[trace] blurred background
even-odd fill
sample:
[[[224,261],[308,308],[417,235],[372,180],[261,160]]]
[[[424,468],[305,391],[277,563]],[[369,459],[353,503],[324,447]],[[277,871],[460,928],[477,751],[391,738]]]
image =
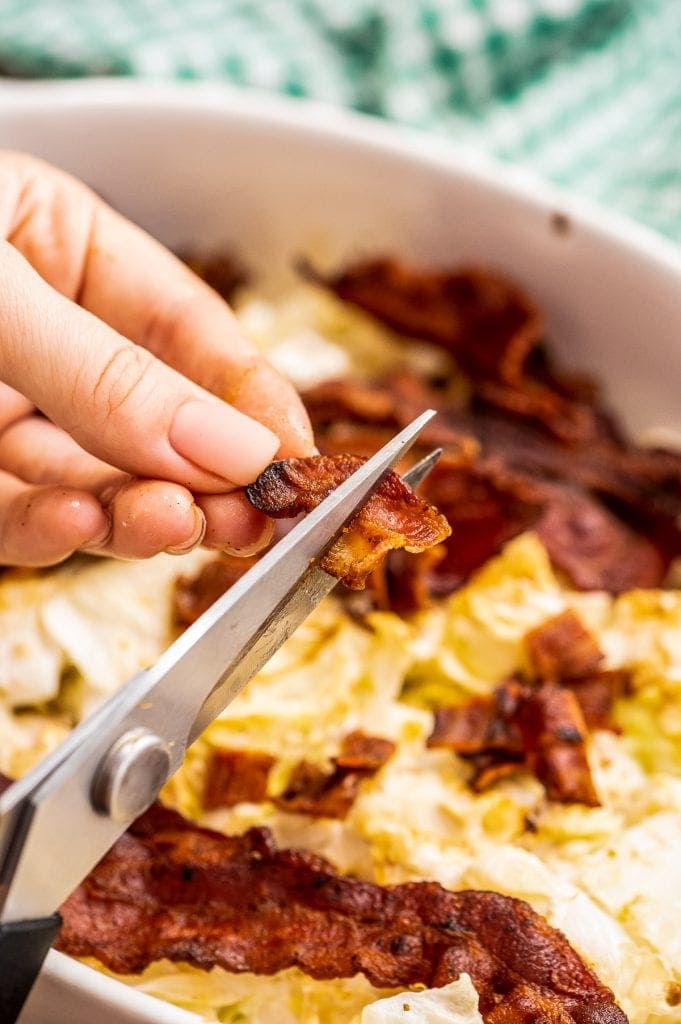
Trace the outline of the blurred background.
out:
[[[256,89],[313,98],[424,128],[530,167],[559,183],[627,213],[681,242],[681,0],[121,0],[0,0],[0,75],[19,78],[56,78],[121,75],[153,78],[221,80]]]

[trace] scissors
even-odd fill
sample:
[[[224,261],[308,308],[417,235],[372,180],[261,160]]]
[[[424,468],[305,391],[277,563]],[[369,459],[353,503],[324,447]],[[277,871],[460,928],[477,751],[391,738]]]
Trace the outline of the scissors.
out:
[[[139,673],[78,726],[50,755],[0,796],[0,1024],[15,1023],[62,923],[57,909],[130,824],[149,807],[168,778],[179,768],[188,746],[205,730],[339,581],[318,567],[319,559],[389,471],[409,449],[435,413],[431,409],[419,416],[349,477],[267,553],[169,647],[154,666]],[[436,463],[441,450],[434,450],[402,478],[415,487]]]

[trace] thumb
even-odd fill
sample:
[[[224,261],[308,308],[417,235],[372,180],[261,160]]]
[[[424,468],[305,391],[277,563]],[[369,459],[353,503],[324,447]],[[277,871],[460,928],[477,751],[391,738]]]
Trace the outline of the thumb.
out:
[[[175,481],[195,491],[220,492],[230,485],[249,484],[275,455],[280,441],[270,430],[198,386],[52,289],[9,243],[0,243],[0,379],[30,399],[44,414],[67,431],[85,449],[106,462],[133,475]]]

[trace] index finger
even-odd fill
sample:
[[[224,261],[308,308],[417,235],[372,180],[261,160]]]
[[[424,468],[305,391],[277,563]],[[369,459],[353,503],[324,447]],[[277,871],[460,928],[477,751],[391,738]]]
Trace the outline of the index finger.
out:
[[[0,156],[0,228],[49,284],[186,376],[270,428],[281,439],[280,457],[307,456],[313,449],[312,430],[298,394],[244,336],[228,305],[212,290],[157,241],[110,208],[86,186],[64,173],[30,157],[5,153]]]

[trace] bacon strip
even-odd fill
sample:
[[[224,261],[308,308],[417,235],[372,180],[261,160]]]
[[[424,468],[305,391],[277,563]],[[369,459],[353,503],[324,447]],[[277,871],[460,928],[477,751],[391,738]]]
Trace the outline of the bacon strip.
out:
[[[491,892],[448,892],[435,883],[410,883],[388,888],[342,876],[325,860],[306,851],[277,849],[267,829],[253,829],[241,836],[225,836],[197,827],[173,812],[156,805],[132,826],[61,908],[64,922],[57,947],[75,956],[93,956],[116,973],[138,973],[156,959],[186,962],[207,970],[217,965],[229,971],[271,974],[295,965],[312,977],[331,979],[363,973],[375,987],[442,986],[467,971],[479,991],[481,1012],[489,1024],[544,1021],[548,1024],[627,1024],[613,997],[560,934],[524,902]]]
[[[340,753],[333,761],[333,770],[329,772],[304,760],[296,766],[285,791],[275,799],[276,805],[287,812],[344,820],[358,795],[362,781],[374,776],[395,751],[395,744],[383,738],[369,736],[357,730],[345,737]]]
[[[322,568],[345,583],[350,589],[364,589],[366,579],[391,549],[403,548],[410,552],[424,551],[448,537],[451,531],[446,519],[433,507],[417,495],[391,471],[320,562]],[[255,508],[274,518],[289,518],[313,509],[365,461],[356,456],[338,455],[293,459],[272,463],[246,490],[247,498]]]

